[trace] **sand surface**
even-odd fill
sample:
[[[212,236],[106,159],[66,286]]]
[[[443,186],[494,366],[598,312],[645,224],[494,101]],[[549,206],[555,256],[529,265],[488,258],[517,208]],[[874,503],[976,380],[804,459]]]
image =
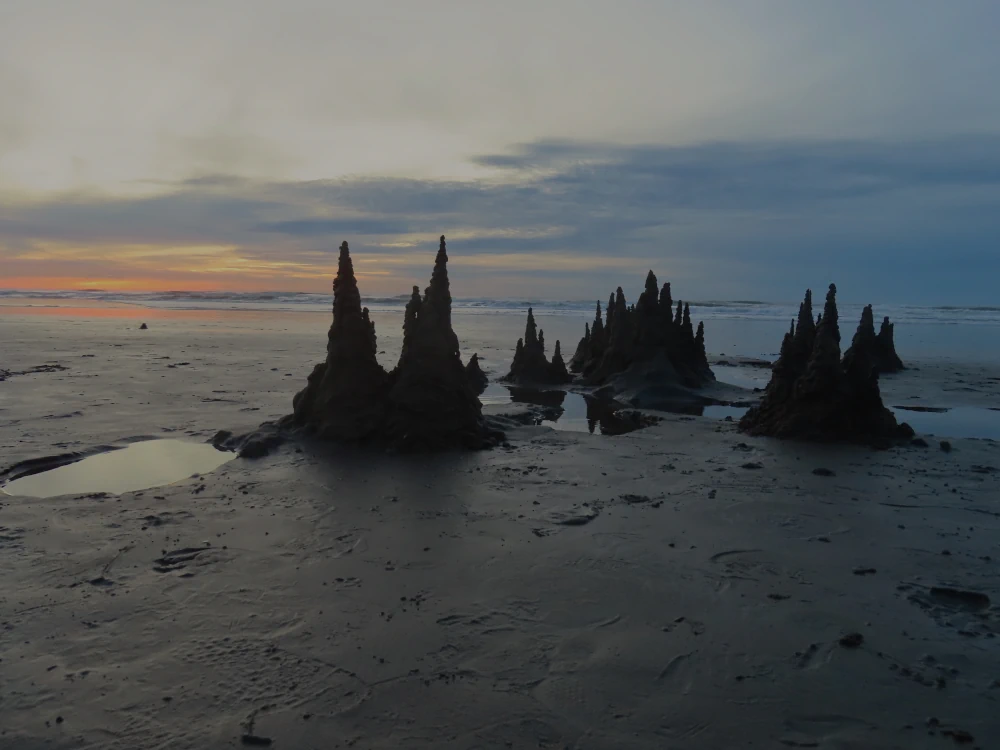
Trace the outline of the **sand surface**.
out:
[[[426,458],[371,455],[320,445],[287,446],[266,459],[231,461],[213,474],[122,496],[0,497],[0,748],[237,748],[248,729],[277,748],[897,748],[1000,747],[1000,445],[986,440],[953,440],[950,454],[930,445],[883,451],[798,445],[741,436],[731,423],[669,415],[658,426],[612,438],[528,426],[511,431],[509,449]],[[0,383],[0,471],[21,460],[157,436],[207,440],[218,428],[240,431],[289,412],[291,395],[320,356],[326,323],[233,316],[221,320],[157,319],[140,333],[136,320],[6,316],[0,320],[4,369],[21,372]],[[936,403],[949,386],[968,405],[996,406],[996,372],[982,366],[932,361],[885,384],[886,402]],[[493,375],[501,371],[515,326],[484,317],[461,323]],[[378,329],[390,362],[395,339],[387,323]]]

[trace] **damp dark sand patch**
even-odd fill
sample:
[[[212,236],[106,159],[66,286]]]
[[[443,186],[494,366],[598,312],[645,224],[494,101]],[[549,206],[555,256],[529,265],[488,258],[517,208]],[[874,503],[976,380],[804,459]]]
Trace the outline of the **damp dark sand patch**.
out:
[[[90,453],[70,453],[22,462],[0,474],[0,478],[9,480],[1,487],[5,494],[44,498],[65,495],[99,493],[118,494],[170,484],[200,474],[211,472],[236,457],[234,453],[218,449],[209,443],[199,443],[170,439],[160,439],[137,442],[123,448],[107,446]]]

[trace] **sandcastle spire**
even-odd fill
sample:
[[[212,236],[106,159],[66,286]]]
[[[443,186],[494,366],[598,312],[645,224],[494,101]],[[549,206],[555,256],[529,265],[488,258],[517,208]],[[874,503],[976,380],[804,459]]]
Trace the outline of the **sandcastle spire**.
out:
[[[822,317],[817,327],[812,350],[803,373],[796,386],[797,392],[804,396],[825,394],[836,390],[843,378],[841,366],[840,338],[836,300],[836,286],[831,284],[828,291]]]
[[[461,360],[458,339],[451,325],[451,294],[447,268],[448,258],[444,236],[442,234],[430,280],[419,306],[411,296],[414,313],[406,318],[412,327],[407,339],[406,351],[392,375],[388,399],[390,410],[386,431],[390,444],[398,448],[422,450],[437,446],[476,445],[487,439],[488,434],[477,395],[478,385],[471,382],[470,374]]]
[[[811,307],[811,296],[808,292],[801,306],[797,325],[793,323],[783,338],[780,355],[760,403],[749,410],[740,420],[740,429],[752,434],[826,441],[849,441],[886,445],[912,437],[914,431],[904,424],[898,424],[892,412],[885,407],[879,392],[874,319],[871,306],[865,307],[851,345],[841,361],[839,324],[835,285],[830,284],[823,312],[815,326],[810,351],[802,351],[814,324]]]
[[[558,382],[567,382],[571,379],[561,352],[561,343],[557,339],[555,346],[550,369],[552,379]]]
[[[853,338],[851,345],[844,354],[843,361],[844,370],[858,388],[863,387],[873,374],[877,378],[878,367],[877,360],[877,340],[874,325],[874,318],[871,304],[863,309],[860,321]]]
[[[419,287],[415,285],[412,288],[411,297],[405,308],[403,327],[403,342],[400,357],[400,362],[406,357],[414,336],[419,319],[423,302],[420,294]]]
[[[841,339],[839,327],[839,318],[836,303],[836,285],[831,283],[827,294],[823,313],[820,324],[826,326],[829,330],[829,334],[836,340],[839,346]]]
[[[695,338],[690,312],[690,307],[688,303],[685,303],[682,315],[682,328],[684,337],[687,342],[694,342]]]
[[[348,244],[345,240],[339,248],[338,269],[333,283],[334,301],[334,317],[335,321],[344,314],[361,313],[360,293],[358,288]]]
[[[614,300],[614,309],[613,322],[611,334],[611,340],[613,344],[624,344],[629,340],[631,333],[629,325],[628,308],[622,288],[618,286]]]
[[[490,383],[488,377],[481,368],[479,360],[478,353],[474,353],[470,359],[466,366],[466,373],[468,382],[473,388],[477,395],[482,394]]]
[[[524,338],[524,345],[531,348],[537,345],[538,341],[537,327],[533,312],[533,308],[529,306],[528,311],[527,320]]]
[[[672,311],[673,305],[671,293],[671,286],[670,282],[665,282],[660,292],[659,303],[659,307],[664,314],[669,316]]]
[[[362,310],[362,319],[367,326],[370,334],[370,345],[373,352],[377,352],[377,339],[375,325],[374,321],[370,317],[370,310],[365,306]]]
[[[645,283],[645,291],[652,296],[657,296],[659,291],[658,286],[658,282],[654,272],[651,268],[648,272]]]
[[[639,298],[637,306],[644,314],[655,314],[658,308],[659,289],[657,279],[653,271],[649,269],[645,282],[645,287]]]
[[[293,398],[294,418],[298,423],[309,427],[322,436],[342,440],[363,441],[378,430],[384,411],[379,395],[386,379],[386,372],[377,361],[375,330],[367,309],[361,307],[361,299],[347,241],[340,246],[337,272],[333,284],[333,320],[328,333],[326,361],[317,365],[309,376],[306,387]]]
[[[812,352],[815,339],[817,322],[813,319],[812,296],[811,289],[807,289],[798,311],[797,323],[793,322],[791,332],[791,339],[784,360],[783,365],[794,379],[804,371]]]
[[[694,357],[699,367],[704,369],[710,371],[706,348],[704,323],[700,321],[697,328],[694,339]]]
[[[348,319],[362,314],[361,300],[348,245],[346,241],[341,244],[339,250],[338,269],[332,284],[333,292],[333,322],[329,331],[328,349],[334,338],[335,332],[342,330],[347,323]]]
[[[874,327],[874,319],[872,305],[866,305],[863,309],[860,321],[857,329],[852,340],[852,343],[845,355],[856,349],[861,348],[868,354],[873,354],[876,340],[876,335]]]
[[[787,360],[791,355],[792,342],[795,334],[795,322],[792,321],[789,331],[784,335],[780,349],[778,360],[775,364],[775,367],[782,363],[787,364]]]
[[[798,316],[797,329],[797,333],[800,338],[804,340],[811,340],[815,330],[815,323],[813,319],[812,304],[812,294],[811,289],[807,289],[802,303],[800,303]]]
[[[892,373],[906,368],[895,350],[894,338],[894,326],[886,315],[883,319],[877,338],[877,352],[879,368],[881,372]]]
[[[445,236],[441,235],[438,249],[430,282],[425,291],[424,301],[432,310],[442,324],[449,328],[451,327],[451,308],[452,300],[450,292],[450,285],[447,268],[448,259]]]

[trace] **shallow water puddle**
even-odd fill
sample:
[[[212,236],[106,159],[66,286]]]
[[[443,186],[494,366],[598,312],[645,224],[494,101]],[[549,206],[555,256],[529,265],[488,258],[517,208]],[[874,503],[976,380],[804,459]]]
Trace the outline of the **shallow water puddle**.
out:
[[[755,388],[765,388],[770,380],[771,372],[770,368],[727,365],[715,365],[711,368],[718,382],[737,386],[751,390]]]
[[[45,471],[15,479],[2,487],[5,494],[44,498],[70,494],[104,493],[118,494],[170,484],[196,475],[210,472],[236,457],[233,452],[219,450],[207,443],[197,443],[171,439],[162,439],[134,443],[125,448],[94,455]]]
[[[917,410],[905,407],[889,406],[899,422],[907,422],[919,434],[955,438],[972,438],[1000,440],[1000,412],[980,407],[943,407],[933,411]],[[712,405],[704,407],[702,416],[717,419],[732,417],[732,421],[738,421],[748,409],[745,407]]]
[[[940,437],[989,439],[1000,440],[1000,411],[988,408],[963,406],[953,407],[924,407],[890,406],[898,421],[908,423],[919,434],[926,434]],[[716,365],[712,368],[718,381],[750,389],[766,387],[771,373],[769,369],[729,365]],[[717,419],[731,417],[735,421],[739,420],[746,411],[747,407],[723,406],[709,406],[704,408],[702,416]]]
[[[581,395],[568,393],[558,408],[562,410],[550,419],[543,419],[540,424],[561,430],[593,433],[598,432],[603,433],[600,423],[600,416],[593,407],[588,408],[588,403]]]
[[[643,413],[618,403],[560,390],[548,390],[491,383],[480,399],[483,404],[503,404],[518,403],[529,404],[535,407],[535,424],[547,426],[557,430],[606,435],[620,435],[651,425],[659,420],[649,412],[658,411],[693,416],[705,416],[716,419],[723,419],[728,416],[738,421],[747,408],[722,405],[678,405],[676,409],[647,410]]]
[[[890,406],[899,422],[907,422],[919,434],[928,434],[943,437],[991,439],[1000,440],[1000,412],[988,408],[963,406],[947,408],[940,411],[916,411],[908,407]]]
[[[620,435],[654,424],[658,419],[628,408],[621,404],[561,390],[550,390],[495,384],[491,384],[479,399],[485,404],[505,404],[516,403],[532,405],[534,415],[534,424],[548,426],[556,430],[606,435]]]
[[[511,403],[511,398],[510,393],[507,387],[498,383],[490,382],[485,390],[479,397],[480,402],[484,405],[502,405]]]
[[[536,423],[559,430],[609,435],[622,434],[646,426],[621,417],[629,410],[607,402],[559,390],[540,390],[491,383],[481,398],[484,404],[526,403],[538,407]],[[920,407],[890,406],[899,422],[907,422],[917,433],[945,438],[982,438],[1000,440],[1000,411],[981,407],[947,407],[931,410]],[[676,413],[713,419],[739,421],[748,407],[724,405],[702,406],[686,406],[677,409]],[[722,382],[729,382],[746,387],[754,382],[760,387],[766,384],[766,379],[759,380],[747,378],[746,383],[738,382],[727,372],[719,378]],[[740,373],[744,368],[725,368]]]
[[[737,421],[743,416],[749,407],[732,406],[728,405],[710,405],[702,408],[701,416],[721,420],[731,417],[733,421]]]

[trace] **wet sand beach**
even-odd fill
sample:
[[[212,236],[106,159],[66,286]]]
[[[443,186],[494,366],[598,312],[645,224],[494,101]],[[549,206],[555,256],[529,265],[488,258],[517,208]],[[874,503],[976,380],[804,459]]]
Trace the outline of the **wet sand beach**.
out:
[[[269,741],[274,748],[653,748],[726,747],[917,748],[1000,746],[996,715],[1000,689],[1000,506],[1000,443],[980,439],[914,425],[925,443],[880,451],[749,438],[721,418],[663,413],[656,425],[618,436],[552,424],[508,426],[506,445],[490,451],[413,457],[375,454],[314,443],[289,443],[260,460],[234,459],[198,476],[143,490],[36,498],[0,494],[0,748],[208,748]],[[219,429],[241,432],[290,412],[291,398],[321,354],[328,316],[257,313],[129,315],[46,314],[9,310],[0,316],[6,379],[0,383],[0,472],[28,460],[168,438],[206,444]],[[881,381],[886,405],[997,414],[1000,368],[989,362],[918,356],[899,347],[912,369]],[[491,379],[505,371],[521,317],[455,315],[465,358],[477,351]],[[396,360],[401,318],[378,313],[380,361]],[[553,316],[544,320],[547,338],[573,348],[583,319]],[[501,394],[484,408],[489,415],[522,413]],[[760,374],[740,365],[747,383]]]

